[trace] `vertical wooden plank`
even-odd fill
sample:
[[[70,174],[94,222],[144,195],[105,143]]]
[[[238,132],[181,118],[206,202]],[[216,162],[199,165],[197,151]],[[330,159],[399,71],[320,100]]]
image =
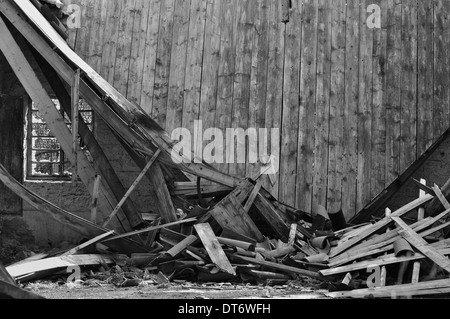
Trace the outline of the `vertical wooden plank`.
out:
[[[302,28],[300,84],[300,109],[298,127],[298,134],[299,138],[298,143],[297,178],[296,187],[296,207],[306,212],[310,212],[312,203],[312,193],[314,166],[314,149],[315,143],[314,136],[314,119],[316,111],[316,75],[317,53],[318,0],[304,0],[302,10]]]
[[[127,91],[128,82],[130,66],[130,61],[132,44],[134,20],[136,13],[135,7],[136,3],[136,0],[126,0],[122,12],[120,22],[115,66],[114,73],[114,81],[113,85],[121,94],[126,95]]]
[[[129,74],[127,92],[127,99],[139,105],[140,101],[143,82],[143,78],[145,55],[146,41],[149,16],[150,15],[149,10],[151,1],[145,0],[137,0],[135,8],[135,16],[133,30],[132,34],[133,34],[130,59]]]
[[[345,88],[344,84],[345,60],[345,46],[346,0],[333,0],[332,27],[332,51],[330,107],[330,127],[329,148],[328,197],[328,211],[332,212],[336,212],[341,209],[342,191],[341,193],[342,181],[342,162],[343,122],[344,98]]]
[[[106,20],[105,31],[105,37],[106,41],[103,46],[102,57],[102,63],[100,75],[111,84],[114,82],[114,72],[116,57],[116,52],[118,36],[119,32],[118,31],[120,19],[122,11],[123,1],[108,1],[108,11]]]
[[[386,38],[387,34],[386,29],[387,22],[386,18],[387,14],[387,2],[384,0],[378,0],[374,2],[381,8],[381,28],[374,28],[373,61],[373,96],[372,117],[373,121],[372,132],[372,169],[371,192],[372,199],[385,189],[386,151],[386,114],[384,106],[385,96],[386,62]]]
[[[256,5],[257,9],[255,20],[255,26],[253,40],[252,62],[251,63],[252,68],[250,86],[249,119],[248,127],[259,129],[262,128],[270,128],[265,126],[267,90],[268,88],[268,69],[269,47],[269,0],[258,0]],[[259,173],[261,167],[261,163],[252,163],[248,160],[246,170],[246,176],[253,176]],[[258,144],[249,146],[248,151],[258,155]],[[263,152],[268,150],[260,150],[259,156]],[[264,137],[258,135],[260,139]]]
[[[286,25],[280,21],[282,10],[282,5],[281,1],[270,1],[269,24],[269,44],[267,82],[267,90],[265,122],[265,128],[278,129],[281,133],[282,106],[283,100],[283,90],[282,90],[284,78],[284,57],[285,37]],[[263,184],[264,188],[271,192],[275,198],[279,198],[279,175],[279,170],[276,175],[278,177],[273,185],[266,176]],[[281,149],[279,146],[278,150],[271,149],[271,154],[277,157],[278,162],[281,156]]]
[[[387,4],[388,8],[387,15],[387,21],[389,21],[387,28],[387,50],[386,83],[386,175],[386,187],[392,183],[400,174],[400,147],[401,129],[400,125],[401,109],[401,76],[402,72],[401,63],[402,56],[401,45],[402,15],[402,11],[401,0],[388,0]]]
[[[300,98],[300,81],[299,77],[300,69],[300,52],[301,48],[302,26],[301,22],[302,0],[292,1],[291,19],[286,27],[285,62],[284,70],[283,107],[281,152],[280,168],[280,200],[289,205],[295,205],[296,193],[297,167],[298,145],[299,102]]]
[[[413,163],[416,158],[417,150],[416,136],[417,128],[417,41],[417,1],[413,0],[403,0],[402,5],[402,19],[403,23],[402,28],[402,80],[401,109],[402,111],[401,126],[402,137],[400,151],[400,171],[403,172]]]
[[[216,111],[215,123],[215,127],[224,130],[231,127],[231,118],[233,103],[233,87],[235,68],[235,41],[234,37],[235,27],[235,17],[237,4],[237,0],[224,0],[220,2],[222,6],[221,21],[220,59],[219,70],[219,74]],[[217,166],[220,171],[227,173],[229,170],[229,166],[225,163],[224,163]],[[225,155],[222,161],[225,162]]]
[[[372,129],[372,82],[373,78],[372,74],[373,66],[372,60],[373,52],[373,30],[367,24],[368,14],[366,10],[370,3],[370,0],[362,0],[360,14],[360,48],[359,71],[359,94],[358,117],[358,156],[357,197],[357,211],[362,210],[371,199],[371,179]]]
[[[201,92],[202,70],[202,66],[204,50],[205,26],[206,20],[206,1],[202,0],[191,0],[188,47],[186,66],[185,70],[186,78],[184,90],[183,127],[188,128],[192,133],[194,130],[194,121],[200,119],[200,104]]]
[[[77,37],[75,47],[75,51],[83,60],[87,61],[88,57],[89,49],[89,44],[90,34],[92,29],[93,19],[92,20],[93,14],[93,0],[80,0],[79,4],[81,11],[80,10],[81,18],[81,25],[77,33]]]
[[[332,29],[331,22],[333,1],[325,0],[319,0],[318,5],[319,6],[318,19],[317,78],[316,100],[315,143],[314,177],[312,210],[316,210],[318,206],[327,207],[327,192],[328,170],[328,146],[330,126],[329,125],[330,103],[331,71],[331,43]]]
[[[434,135],[435,139],[440,137],[450,125],[449,113],[450,109],[450,93],[448,89],[448,85],[450,77],[450,63],[449,59],[450,53],[450,35],[448,31],[448,26],[450,11],[450,2],[443,0],[438,0],[433,2],[434,4],[434,117]]]
[[[232,122],[231,128],[241,128],[246,129],[248,126],[249,114],[250,89],[252,56],[253,44],[253,36],[255,11],[257,0],[249,0],[244,2],[238,0],[237,12],[236,16],[237,20],[236,38],[235,67],[233,97]],[[231,162],[229,174],[243,178],[246,172],[246,159],[238,159],[238,148],[242,147],[246,148],[245,141],[243,146],[239,145],[240,141],[230,141],[232,145],[227,145],[227,152],[234,148],[234,159],[230,158]]]
[[[221,29],[220,25],[221,11],[221,1],[207,0],[205,35],[202,72],[201,94],[200,113],[200,118],[204,123],[204,128],[214,127],[214,118],[216,109],[218,85],[218,79],[220,56],[220,49]]]
[[[80,95],[79,91],[80,83],[80,70],[78,69],[75,73],[72,81],[71,90],[71,104],[72,114],[71,118],[72,142],[72,156],[74,159],[72,163],[72,182],[75,183],[78,181],[78,169],[77,154],[79,143],[78,139],[79,135],[78,133],[79,113],[79,99]]]
[[[101,62],[103,46],[105,40],[104,36],[105,30],[105,25],[107,17],[108,10],[107,9],[107,0],[95,0],[94,3],[94,9],[92,18],[91,33],[89,41],[89,49],[87,59],[88,64],[95,70],[99,73],[101,70]]]
[[[189,33],[190,11],[190,5],[191,1],[175,0],[175,8],[173,20],[173,34],[171,50],[171,56],[167,105],[166,130],[169,132],[182,126],[183,118],[184,93],[186,69],[186,62]]]
[[[157,46],[158,42],[159,26],[160,22],[159,18],[161,6],[160,0],[148,0],[150,4],[146,39],[144,64],[143,69],[143,75],[141,92],[140,103],[141,108],[148,114],[152,115],[153,104],[154,88],[155,82],[156,64]]]
[[[167,109],[168,91],[172,44],[174,15],[174,0],[161,1],[160,21],[157,50],[156,59],[155,79],[153,97],[153,103],[151,116],[161,127],[165,128],[166,122]]]
[[[434,105],[433,101],[434,89],[434,52],[433,25],[434,13],[433,15],[434,6],[432,1],[418,1],[418,38],[417,42],[418,50],[418,75],[417,94],[418,98],[417,107],[417,157],[419,157],[431,146],[434,141],[433,117],[434,113],[433,109]]]

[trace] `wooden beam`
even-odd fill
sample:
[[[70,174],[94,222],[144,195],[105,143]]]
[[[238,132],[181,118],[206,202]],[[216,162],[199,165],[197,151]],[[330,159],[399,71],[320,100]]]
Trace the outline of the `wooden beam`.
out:
[[[250,211],[251,207],[254,203],[254,202],[260,191],[262,186],[262,182],[260,181],[258,181],[255,186],[247,201],[244,207],[244,211],[247,213]]]
[[[233,255],[237,260],[241,260],[247,262],[257,265],[260,265],[269,268],[289,273],[293,273],[299,275],[322,280],[324,279],[319,273],[303,269],[276,263],[272,262],[270,262],[249,257],[237,255]]]
[[[4,22],[0,17],[0,48],[21,83],[43,116],[45,121],[60,143],[61,147],[72,164],[75,160],[72,151],[72,136],[62,116],[56,108],[48,94],[43,87],[35,73]],[[77,151],[76,155],[79,169],[78,174],[92,196],[93,188],[93,178],[96,174],[92,166],[81,149],[77,144]],[[100,211],[106,211],[108,206],[112,208],[110,195],[103,191]],[[131,229],[129,222],[124,218],[114,225],[117,231],[126,231]]]
[[[418,250],[441,267],[448,272],[450,272],[450,260],[428,244],[424,239],[413,230],[402,220],[398,217],[391,217],[404,231],[400,233],[406,240]]]
[[[450,204],[444,195],[439,187],[435,184],[432,188],[442,205],[446,210],[450,209]]]
[[[105,233],[98,236],[74,248],[64,253],[59,256],[67,256],[74,255],[90,246],[94,245],[104,240],[105,239],[114,235],[114,231],[110,231],[110,232]]]
[[[218,268],[230,274],[235,276],[236,272],[229,261],[227,257],[213,231],[209,224],[198,224],[194,226],[196,231],[204,246],[207,251],[210,258],[216,264]]]
[[[116,240],[122,238],[130,237],[132,236],[150,232],[154,230],[156,230],[166,228],[173,226],[179,225],[181,224],[195,222],[196,220],[195,218],[192,218],[188,219],[182,220],[175,222],[169,223],[162,225],[154,226],[141,230],[135,231],[128,233],[119,235],[112,238],[110,238],[104,241],[105,242]]]
[[[134,190],[139,184],[143,178],[147,173],[151,166],[154,164],[161,152],[162,151],[158,150],[147,164],[143,171],[142,171],[133,183],[127,192],[107,219],[104,223],[102,227],[106,227],[116,215],[118,213],[122,206],[127,200]]]
[[[97,209],[98,201],[99,191],[101,180],[101,176],[99,175],[97,175],[95,179],[94,184],[93,193],[90,207],[91,211],[91,222],[94,222],[92,223],[97,224]]]
[[[77,154],[79,142],[78,141],[79,109],[79,95],[80,77],[80,73],[81,75],[80,69],[77,69],[74,75],[71,87],[71,102],[72,108],[71,106],[72,112],[72,126],[71,124],[72,132],[72,154],[74,161],[72,164],[72,182],[75,183],[78,181],[78,171]]]
[[[419,187],[419,189],[427,194],[429,194],[435,196],[436,196],[435,192],[434,191],[430,186],[429,188],[426,184],[426,181],[423,179],[422,179],[419,181],[413,178],[410,179]]]

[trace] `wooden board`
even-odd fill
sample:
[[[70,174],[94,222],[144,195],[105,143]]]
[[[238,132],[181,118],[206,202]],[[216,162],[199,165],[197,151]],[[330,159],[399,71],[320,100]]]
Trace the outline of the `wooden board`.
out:
[[[76,247],[61,255],[59,256],[67,256],[74,255],[81,251],[102,241],[105,239],[114,235],[114,231],[110,231],[110,232],[105,233],[94,238]]]
[[[341,207],[342,195],[342,175],[343,133],[344,129],[343,124],[345,89],[345,57],[346,39],[345,34],[346,12],[346,0],[337,0],[333,1],[332,18],[332,36],[331,45],[333,49],[331,57],[331,75],[330,98],[330,116],[329,121],[330,125],[329,138],[328,176],[327,187],[327,202],[331,204],[327,208],[330,212],[334,213],[339,211]]]
[[[404,231],[400,233],[406,240],[418,250],[448,272],[450,272],[450,260],[433,248],[403,221],[398,217],[391,217]]]
[[[194,226],[197,233],[209,255],[211,259],[218,267],[220,269],[232,275],[236,275],[235,271],[228,259],[219,242],[214,234],[209,224],[198,224]]]
[[[15,266],[11,266],[6,268],[13,278],[19,278],[27,275],[27,281],[32,280],[40,279],[43,274],[47,275],[52,272],[56,272],[63,269],[67,269],[69,267],[76,267],[91,266],[105,264],[109,265],[116,263],[110,256],[104,255],[75,255],[73,256],[66,256],[49,258],[24,264],[20,264]],[[23,283],[26,281],[20,281]]]
[[[298,132],[299,119],[300,73],[300,65],[298,61],[301,59],[301,47],[302,27],[301,23],[302,1],[292,1],[291,22],[286,25],[285,55],[284,72],[283,101],[281,141],[280,176],[281,183],[279,185],[279,199],[289,205],[295,206],[297,173]]]
[[[300,96],[298,126],[298,135],[297,178],[295,186],[296,192],[296,196],[295,207],[303,211],[310,212],[312,208],[312,204],[314,165],[314,149],[315,145],[314,134],[315,127],[314,125],[316,105],[316,76],[317,58],[318,8],[318,0],[308,0],[303,2],[302,8],[301,35],[301,57],[300,61],[301,65],[300,74]]]

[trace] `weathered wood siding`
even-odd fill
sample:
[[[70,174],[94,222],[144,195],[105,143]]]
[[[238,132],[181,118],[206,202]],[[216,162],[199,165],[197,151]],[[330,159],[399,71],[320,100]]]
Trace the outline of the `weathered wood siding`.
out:
[[[129,99],[139,104],[169,132],[178,126],[193,130],[193,120],[203,120],[203,128],[279,128],[281,132],[280,170],[275,179],[264,176],[264,184],[282,201],[308,211],[319,205],[325,206],[332,212],[342,208],[348,217],[352,217],[416,160],[449,127],[450,27],[450,1],[443,0],[293,0],[288,24],[281,23],[285,1],[263,0],[79,0],[82,7],[82,28],[71,31],[70,40],[78,53]],[[252,164],[218,165],[224,171],[241,176],[257,174],[258,167]],[[381,28],[370,28],[367,22],[373,11],[368,12],[369,5],[376,5],[381,15]]]

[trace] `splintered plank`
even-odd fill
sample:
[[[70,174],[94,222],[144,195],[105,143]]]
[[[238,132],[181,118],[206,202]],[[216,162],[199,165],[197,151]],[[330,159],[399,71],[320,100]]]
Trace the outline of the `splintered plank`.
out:
[[[69,256],[55,257],[12,266],[6,268],[13,278],[18,278],[26,276],[26,279],[21,279],[22,284],[27,281],[39,279],[46,275],[57,272],[57,271],[71,267],[77,267],[101,265],[103,264],[110,265],[115,263],[114,259],[106,255],[75,255]]]
[[[303,211],[310,212],[312,203],[314,164],[314,149],[315,145],[314,134],[314,120],[316,105],[316,77],[317,55],[318,9],[318,0],[303,0],[302,13],[301,63],[300,78],[300,95],[301,97],[299,105],[299,120],[297,129],[299,138],[298,142],[297,173],[298,175],[296,183],[296,207]]]
[[[161,1],[160,19],[159,32],[157,44],[156,61],[155,78],[153,96],[153,103],[151,116],[158,124],[164,128],[166,124],[167,107],[168,97],[169,81],[173,34],[174,12],[174,0]]]
[[[233,93],[232,124],[231,128],[248,128],[251,75],[253,42],[253,36],[255,25],[255,8],[257,8],[256,0],[249,0],[247,1],[238,1],[237,11],[236,15],[237,23],[236,31],[235,66]],[[242,178],[246,177],[246,156],[241,157],[239,154],[239,149],[245,149],[246,142],[238,140],[236,144],[234,137],[230,146],[227,146],[226,151],[235,150],[233,158],[228,158],[231,164],[229,174]],[[254,142],[255,139],[250,138],[250,142]]]
[[[343,122],[344,129],[343,136],[344,140],[343,145],[344,154],[343,165],[343,176],[345,176],[342,181],[342,209],[347,217],[353,216],[357,213],[356,208],[355,194],[357,185],[357,141],[359,90],[359,70],[358,66],[359,60],[359,37],[360,35],[359,28],[360,7],[359,0],[352,0],[347,2],[347,15],[346,42],[345,97],[344,117]]]
[[[260,183],[262,182],[258,181],[251,193],[245,204],[244,209],[244,211],[248,213],[250,211],[251,207],[254,203],[255,200],[261,189],[262,184]]]
[[[330,109],[331,66],[331,47],[332,27],[331,22],[333,1],[327,0],[319,0],[318,4],[321,9],[318,14],[317,67],[317,73],[316,80],[317,84],[316,95],[316,117],[315,148],[313,198],[312,206],[314,210],[319,206],[327,207],[327,199],[328,161],[328,141],[330,129],[329,121]]]
[[[105,233],[98,236],[64,253],[60,256],[67,256],[74,255],[86,248],[94,245],[109,237],[111,237],[114,233],[114,231],[110,231],[110,232]]]
[[[338,255],[343,252],[380,230],[389,225],[393,220],[384,219],[373,225],[373,226],[357,236],[354,237],[342,245],[339,246],[331,252],[330,256],[331,258]],[[421,206],[434,198],[430,195],[425,196],[420,198],[408,204],[396,211],[392,213],[391,217],[400,217],[414,209]]]
[[[435,184],[432,188],[437,197],[440,201],[446,210],[450,209],[450,204],[443,193],[442,192],[440,188]]]
[[[292,2],[291,20],[286,27],[285,62],[284,68],[283,109],[281,147],[280,174],[280,200],[285,203],[293,206],[295,205],[296,191],[297,167],[298,145],[300,80],[300,70],[301,48],[302,26],[301,22],[302,4],[301,0]]]
[[[237,275],[233,267],[227,257],[213,231],[209,224],[198,224],[194,226],[194,227],[204,246],[207,251],[210,258],[212,262],[216,264],[218,268],[232,275]]]
[[[202,77],[202,68],[204,49],[206,10],[206,1],[202,0],[191,0],[189,28],[189,37],[187,43],[187,53],[185,69],[184,98],[183,116],[182,117],[183,127],[189,129],[190,132],[194,132],[194,121],[199,120],[200,108],[200,101]],[[200,132],[201,137],[198,143],[200,146],[203,141],[203,132]]]
[[[159,23],[160,22],[159,18],[161,6],[161,0],[147,0],[150,4],[149,12],[145,47],[144,52],[145,58],[143,67],[142,84],[140,100],[140,104],[143,110],[148,114],[152,114],[155,79],[156,65],[156,58],[158,45]]]
[[[417,22],[418,28],[418,37],[417,41],[418,55],[418,71],[417,95],[418,99],[417,104],[417,153],[420,157],[435,141],[434,130],[434,98],[435,94],[434,89],[434,55],[435,53],[433,44],[434,44],[433,34],[434,30],[434,1],[418,1],[418,18]]]
[[[279,18],[281,15],[282,6],[281,1],[269,1],[269,43],[267,81],[267,91],[265,121],[265,128],[272,128],[281,129],[282,110],[281,106],[283,101],[283,92],[279,88],[283,85],[284,77],[283,71],[284,63],[284,52],[285,38],[284,33],[286,28],[285,24],[279,23]],[[270,154],[276,157],[277,169],[273,179],[265,178],[264,186],[274,197],[279,198],[279,172],[278,168],[281,155],[281,150],[279,140],[279,136],[277,136],[275,141],[277,141],[270,150]],[[273,137],[271,133],[271,139]]]
[[[424,239],[413,230],[402,220],[398,217],[392,217],[391,215],[391,219],[395,221],[404,231],[400,233],[406,240],[418,250],[426,256],[448,272],[450,272],[450,260],[442,254],[438,252],[435,248],[431,247]]]
[[[390,21],[387,25],[387,47],[386,84],[386,167],[386,185],[392,183],[400,174],[400,141],[401,133],[400,128],[401,106],[401,78],[402,70],[401,66],[402,54],[401,47],[402,13],[401,0],[388,0],[387,21]]]
[[[386,114],[384,104],[386,99],[385,92],[386,66],[386,44],[387,33],[386,28],[387,22],[387,2],[383,0],[377,0],[373,2],[381,8],[381,28],[374,28],[373,47],[373,88],[372,121],[373,125],[372,136],[372,151],[371,158],[372,162],[371,175],[371,197],[374,198],[385,189],[386,151]]]
[[[175,0],[175,10],[173,18],[173,34],[171,51],[170,72],[169,76],[166,125],[165,127],[168,132],[170,132],[179,127],[187,127],[182,125],[183,119],[184,91],[186,72],[186,66],[187,48],[189,37],[190,5],[191,1]]]
[[[147,35],[148,22],[150,13],[149,11],[152,1],[146,0],[137,0],[135,7],[135,15],[132,36],[128,82],[127,93],[126,95],[129,100],[139,105],[140,103],[143,81],[144,64],[145,60],[145,54]]]
[[[329,212],[337,212],[341,209],[342,195],[342,158],[343,150],[342,146],[343,140],[343,116],[345,92],[345,54],[346,42],[345,32],[346,16],[346,0],[334,0],[332,12],[332,44],[331,67],[330,107],[330,116],[329,120],[330,126],[329,143],[329,151],[327,196],[328,208]]]
[[[417,21],[417,1],[411,0],[402,0],[402,19],[403,23],[402,34],[402,61],[402,78],[400,82],[402,83],[401,106],[401,126],[402,138],[400,148],[400,171],[403,172],[413,163],[416,158],[417,152],[417,138],[416,134],[417,116],[417,103],[416,99],[417,95],[417,37],[418,30]]]
[[[224,0],[219,3],[221,3],[220,30],[221,28],[220,49],[219,54],[220,58],[218,74],[218,82],[217,101],[215,119],[215,127],[223,129],[224,128],[230,128],[232,119],[231,118],[233,103],[234,74],[235,72],[235,35],[236,23],[235,18],[238,0]],[[222,157],[217,166],[218,169],[226,173],[229,171],[229,166],[223,162],[225,162],[225,158]]]

